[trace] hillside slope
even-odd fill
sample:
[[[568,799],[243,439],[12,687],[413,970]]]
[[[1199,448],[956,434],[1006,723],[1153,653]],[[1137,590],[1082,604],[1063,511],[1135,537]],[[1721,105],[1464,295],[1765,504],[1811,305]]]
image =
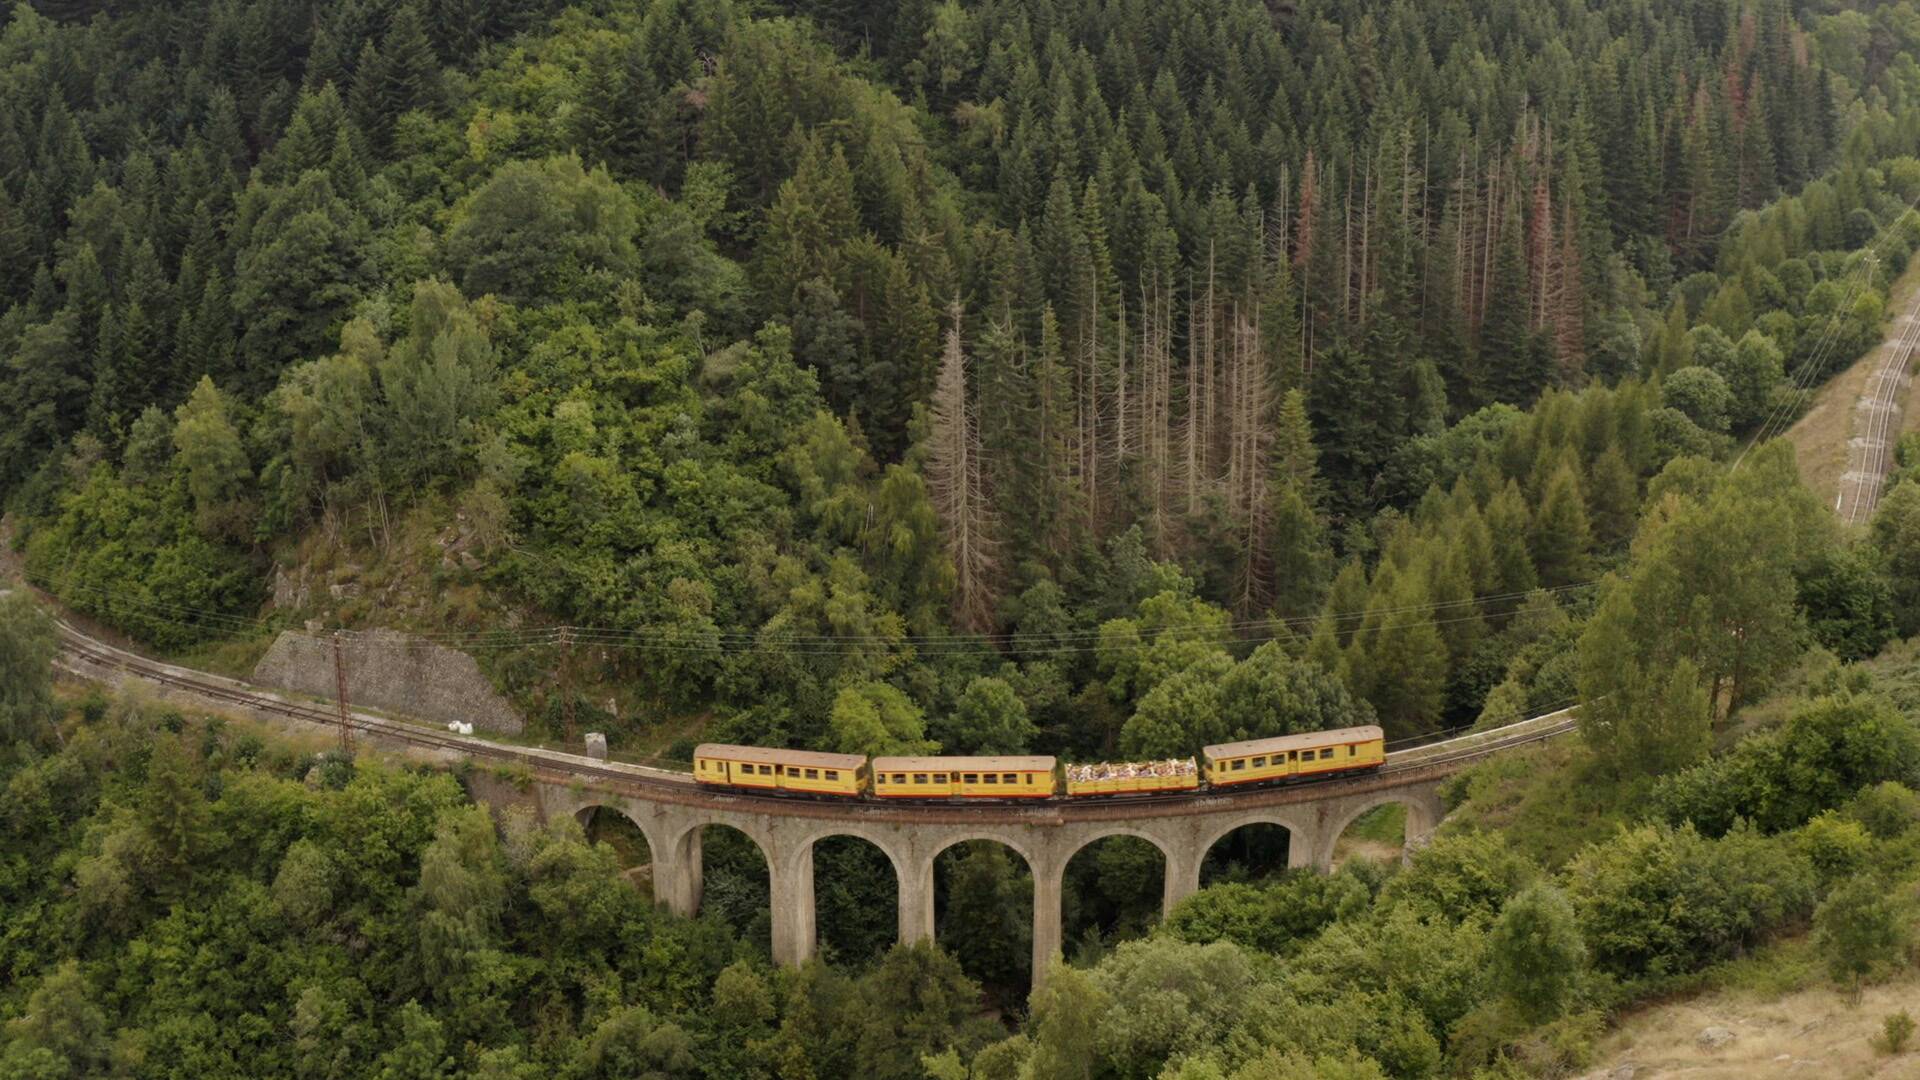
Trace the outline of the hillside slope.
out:
[[[1899,1010],[1920,1011],[1920,972],[1910,971],[1886,984],[1867,988],[1856,1004],[1842,991],[1823,984],[1814,973],[1808,986],[1775,993],[1767,988],[1740,987],[1712,991],[1687,1000],[1650,1007],[1627,1018],[1601,1042],[1600,1064],[1588,1077],[1624,1077],[1629,1065],[1636,1080],[1649,1077],[1684,1077],[1690,1080],[1755,1080],[1768,1077],[1874,1078],[1878,1080],[1920,1077],[1920,1052],[1910,1045],[1900,1056],[1882,1054],[1871,1045],[1886,1015]],[[1802,969],[1812,974],[1811,948],[1801,944],[1773,961],[1789,974]],[[1722,1029],[1733,1037],[1716,1046],[1711,1029]]]
[[[1889,291],[1887,335],[1884,341],[1815,391],[1811,405],[1783,436],[1795,447],[1804,482],[1831,508],[1838,494],[1841,478],[1848,468],[1850,439],[1856,434],[1856,406],[1868,390],[1870,377],[1885,359],[1887,350],[1896,348],[1901,315],[1920,311],[1920,259],[1915,259]],[[1920,430],[1920,384],[1907,387],[1899,430],[1903,433]]]

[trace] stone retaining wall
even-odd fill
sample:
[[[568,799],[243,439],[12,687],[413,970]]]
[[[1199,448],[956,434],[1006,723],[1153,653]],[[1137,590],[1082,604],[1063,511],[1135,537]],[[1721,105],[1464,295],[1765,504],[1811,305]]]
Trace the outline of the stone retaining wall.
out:
[[[350,703],[440,722],[463,721],[483,731],[518,735],[524,728],[523,720],[492,686],[470,655],[389,630],[354,633],[343,650]],[[251,679],[260,685],[331,699],[336,695],[333,647],[330,638],[285,630],[256,667]]]

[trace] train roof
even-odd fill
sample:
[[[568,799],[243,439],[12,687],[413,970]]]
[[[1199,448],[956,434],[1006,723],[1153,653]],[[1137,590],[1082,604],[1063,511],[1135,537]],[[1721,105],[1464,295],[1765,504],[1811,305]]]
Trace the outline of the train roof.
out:
[[[1364,742],[1383,738],[1383,730],[1375,724],[1354,727],[1214,745],[1202,748],[1206,759],[1230,758],[1275,751],[1283,752],[1311,747]]]
[[[755,747],[727,744],[703,743],[696,747],[694,754],[696,758],[716,759],[721,760],[854,770],[860,767],[867,760],[860,755]]]
[[[871,760],[876,772],[963,772],[967,771],[984,772],[1052,772],[1056,759],[1050,756],[989,756],[985,757],[876,757]]]

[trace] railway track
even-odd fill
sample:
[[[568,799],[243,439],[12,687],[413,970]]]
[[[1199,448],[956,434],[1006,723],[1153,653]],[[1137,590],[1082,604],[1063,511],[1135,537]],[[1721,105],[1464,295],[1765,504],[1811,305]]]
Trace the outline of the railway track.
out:
[[[639,798],[676,802],[741,801],[802,816],[852,815],[910,819],[917,814],[1012,820],[1110,818],[1138,809],[1169,813],[1218,809],[1223,800],[1250,805],[1278,801],[1294,802],[1419,781],[1451,773],[1485,757],[1557,737],[1575,729],[1574,710],[1567,708],[1486,732],[1471,733],[1388,753],[1386,764],[1373,773],[1315,782],[1244,790],[1203,789],[1197,792],[1070,802],[1052,799],[1037,807],[990,804],[877,805],[734,792],[718,793],[698,785],[690,775],[633,763],[602,760],[550,749],[523,747],[359,712],[350,713],[347,721],[356,739],[368,738],[472,760],[527,768],[539,777],[559,783],[585,781]],[[79,677],[93,679],[114,675],[191,696],[203,702],[337,729],[342,721],[335,705],[304,702],[233,679],[160,662],[94,639],[62,619],[55,620],[61,638],[58,666]]]
[[[1847,524],[1859,524],[1869,519],[1877,506],[1893,457],[1901,412],[1898,403],[1900,391],[1906,386],[1908,368],[1916,346],[1920,348],[1920,311],[1905,313],[1896,342],[1869,378],[1868,393],[1858,407],[1866,413],[1865,429],[1850,452],[1850,464],[1856,465],[1844,475],[1836,499],[1836,512]]]

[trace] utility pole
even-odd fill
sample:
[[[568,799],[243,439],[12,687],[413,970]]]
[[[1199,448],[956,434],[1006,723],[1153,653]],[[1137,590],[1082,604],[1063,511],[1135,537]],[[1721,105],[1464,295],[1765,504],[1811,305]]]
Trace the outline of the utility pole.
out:
[[[353,741],[349,715],[348,686],[345,667],[341,632],[337,630],[332,634],[332,651],[334,671],[336,678],[336,701],[338,710],[340,747],[342,754],[349,757],[353,754]]]
[[[572,682],[573,664],[572,629],[569,625],[561,628],[561,642],[563,649],[561,668],[562,691],[566,742],[570,746],[576,741],[576,724],[575,705]]]

